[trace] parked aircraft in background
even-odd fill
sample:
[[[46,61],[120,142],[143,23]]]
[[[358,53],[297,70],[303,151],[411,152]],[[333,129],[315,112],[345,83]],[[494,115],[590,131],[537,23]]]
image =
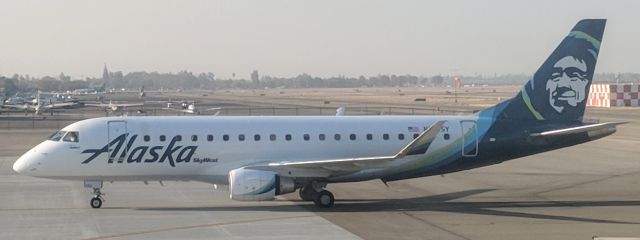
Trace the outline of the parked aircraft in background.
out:
[[[606,21],[599,19],[581,20],[515,97],[472,115],[466,116],[274,116],[213,117],[201,116],[177,117],[112,117],[91,119],[77,122],[62,129],[20,157],[13,166],[14,171],[27,175],[46,178],[84,181],[85,187],[92,188],[95,195],[90,202],[91,207],[100,208],[103,200],[101,191],[104,181],[143,181],[190,180],[218,184],[229,184],[230,198],[243,201],[272,200],[276,196],[298,190],[301,199],[312,201],[319,207],[331,207],[334,203],[334,194],[324,189],[328,184],[379,179],[384,182],[443,174],[497,164],[504,161],[584,143],[613,134],[619,122],[591,123],[583,121],[586,100],[593,75]]]
[[[194,101],[185,101],[179,102],[179,108],[175,108],[176,103],[174,102],[169,101],[166,108],[163,109],[168,110],[179,112],[198,115],[204,112],[213,111],[217,111],[223,109],[220,107],[216,107],[212,108],[202,109],[196,107],[196,102]],[[214,114],[218,116],[218,113]]]
[[[144,103],[114,103],[110,100],[109,103],[85,103],[84,105],[86,106],[102,108],[103,110],[108,111],[114,112],[123,111],[127,108],[144,106]]]
[[[31,101],[33,104],[28,103],[30,102],[24,102],[21,104],[4,104],[0,106],[5,109],[23,110],[28,113],[28,112],[32,112],[38,115],[44,112],[49,112],[53,114],[52,110],[59,109],[67,109],[81,107],[82,105],[74,99],[59,95],[55,95],[58,93],[51,93],[38,91],[35,98]],[[44,96],[52,96],[50,97],[42,97]]]

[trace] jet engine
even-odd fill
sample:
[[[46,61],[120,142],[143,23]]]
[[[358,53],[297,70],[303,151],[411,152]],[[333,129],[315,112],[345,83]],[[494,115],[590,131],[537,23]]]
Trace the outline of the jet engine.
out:
[[[295,191],[295,181],[291,178],[278,176],[276,172],[240,168],[229,171],[229,181],[230,195],[231,199],[243,201],[258,201],[273,200],[275,196],[288,193]]]

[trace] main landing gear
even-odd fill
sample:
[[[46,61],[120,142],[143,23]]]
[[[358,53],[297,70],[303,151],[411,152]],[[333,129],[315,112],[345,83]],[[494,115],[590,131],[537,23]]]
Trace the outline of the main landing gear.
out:
[[[90,206],[93,208],[99,208],[101,207],[104,200],[102,196],[101,190],[102,186],[102,181],[84,181],[84,187],[87,188],[91,188],[94,195],[94,196],[90,201]]]
[[[304,201],[313,201],[315,205],[319,207],[326,208],[333,206],[335,201],[334,195],[330,192],[323,188],[326,187],[326,183],[320,183],[314,182],[301,188],[299,191],[300,198]]]

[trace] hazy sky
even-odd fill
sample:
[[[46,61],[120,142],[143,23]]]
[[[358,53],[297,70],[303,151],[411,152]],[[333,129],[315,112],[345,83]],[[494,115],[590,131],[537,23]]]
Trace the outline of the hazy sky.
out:
[[[37,76],[50,75],[56,76],[61,72],[77,77],[100,77],[105,62],[111,70],[173,72],[184,70],[196,72],[214,72],[217,76],[227,78],[234,72],[246,79],[254,68],[263,75],[290,76],[305,73],[319,76],[397,74],[431,75],[452,73],[473,74],[533,73],[580,18],[609,18],[597,68],[597,72],[640,72],[640,13],[640,0],[577,0],[557,1],[549,0],[527,1],[500,0],[482,1],[408,1],[340,0],[304,1],[300,0],[210,1],[111,0],[107,1],[76,0],[10,1],[0,0],[0,74],[9,76],[15,73]]]

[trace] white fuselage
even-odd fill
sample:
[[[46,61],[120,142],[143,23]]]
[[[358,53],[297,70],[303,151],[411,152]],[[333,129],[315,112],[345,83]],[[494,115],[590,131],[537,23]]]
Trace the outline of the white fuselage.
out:
[[[447,123],[441,130],[440,135],[449,134],[449,140],[437,139],[430,148],[429,153],[462,136],[460,121],[478,120],[475,116],[345,116],[229,117],[188,116],[180,117],[111,117],[91,119],[73,123],[60,131],[78,131],[78,142],[46,140],[23,155],[14,166],[15,171],[39,177],[76,180],[131,181],[173,180],[193,180],[226,184],[229,171],[241,167],[270,162],[290,162],[329,159],[337,159],[394,155],[425,129],[438,120],[447,119]],[[113,144],[107,148],[109,141]]]

